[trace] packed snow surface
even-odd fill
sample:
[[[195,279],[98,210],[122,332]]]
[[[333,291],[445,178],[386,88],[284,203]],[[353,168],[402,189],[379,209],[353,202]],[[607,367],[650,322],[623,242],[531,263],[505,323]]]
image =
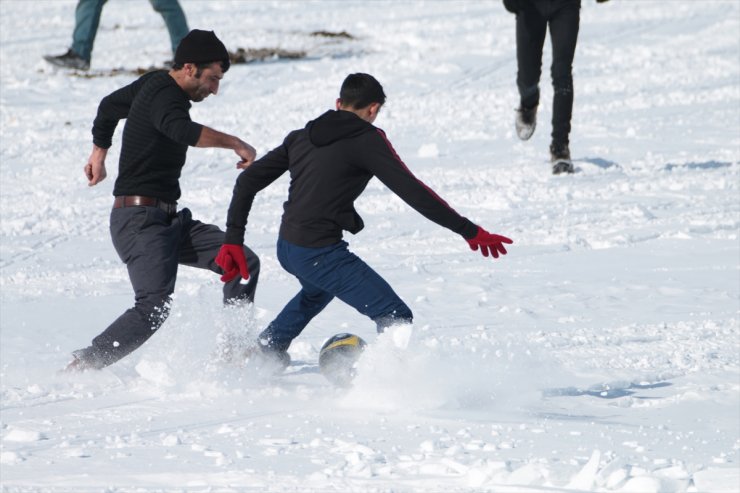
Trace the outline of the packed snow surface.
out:
[[[348,238],[352,249],[382,274],[415,312],[414,326],[377,336],[372,322],[335,300],[289,348],[294,363],[282,377],[264,379],[214,356],[224,344],[248,341],[272,319],[299,286],[277,263],[274,248],[288,180],[283,178],[257,196],[245,240],[261,256],[263,268],[255,305],[248,310],[222,307],[218,275],[182,267],[171,317],[143,347],[104,371],[72,375],[57,373],[70,361],[70,352],[86,345],[133,302],[128,277],[111,244],[107,228],[123,124],[108,157],[108,180],[90,189],[81,171],[91,149],[91,126],[100,98],[135,79],[128,70],[158,65],[171,57],[165,25],[146,0],[111,0],[104,8],[89,76],[49,67],[41,56],[64,52],[71,42],[75,0],[0,1],[0,348],[1,406],[0,491],[5,492],[395,492],[740,492],[740,3],[735,0],[613,1],[603,4],[584,0],[574,69],[575,101],[571,147],[576,174],[553,177],[548,161],[552,92],[549,75],[551,48],[546,41],[537,132],[528,143],[517,140],[512,119],[517,105],[514,19],[498,1],[268,1],[181,0],[191,28],[214,29],[230,49],[271,48],[305,53],[306,57],[232,66],[215,96],[193,106],[192,119],[243,138],[264,154],[292,130],[332,107],[343,78],[351,72],[372,72],[384,86],[389,98],[377,121],[409,168],[459,212],[489,230],[513,238],[508,255],[494,262],[470,251],[462,238],[422,218],[375,179],[357,203],[366,230]],[[191,149],[182,175],[182,202],[200,220],[223,226],[237,172],[233,152],[217,149]],[[319,373],[316,356],[324,340],[339,332],[356,333],[369,342],[352,389],[335,389]],[[316,36],[317,30],[351,36]]]

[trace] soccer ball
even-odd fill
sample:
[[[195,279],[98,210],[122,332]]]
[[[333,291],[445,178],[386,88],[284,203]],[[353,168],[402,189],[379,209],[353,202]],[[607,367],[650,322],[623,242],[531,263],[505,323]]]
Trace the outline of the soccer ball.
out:
[[[340,333],[332,337],[325,342],[320,350],[319,359],[319,367],[322,375],[335,385],[342,387],[347,387],[351,384],[356,372],[356,363],[367,344],[363,339],[356,335],[347,333]]]

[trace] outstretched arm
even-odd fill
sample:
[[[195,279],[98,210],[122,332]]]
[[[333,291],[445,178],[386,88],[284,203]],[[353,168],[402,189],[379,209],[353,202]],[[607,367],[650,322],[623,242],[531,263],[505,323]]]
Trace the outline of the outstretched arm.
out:
[[[225,239],[224,243],[241,245],[243,242],[245,230],[252,204],[257,193],[273,182],[289,169],[289,163],[285,142],[266,154],[246,169],[237,177],[227,215]]]
[[[476,235],[478,227],[468,219],[460,215],[430,188],[415,176],[401,159],[386,137],[382,130],[377,129],[377,134],[368,136],[367,148],[363,153],[363,163],[366,168],[406,203],[428,219],[468,239],[472,238]]]
[[[370,143],[364,162],[368,169],[404,201],[420,213],[432,221],[461,235],[468,243],[472,250],[480,250],[485,258],[490,255],[494,258],[507,253],[503,243],[512,244],[512,240],[504,236],[492,234],[459,214],[430,188],[413,175],[397,154],[383,132],[378,129],[378,134]]]
[[[271,183],[288,170],[289,164],[285,143],[271,151],[246,169],[237,178],[227,215],[225,240],[216,258],[216,263],[223,269],[224,275],[220,278],[224,282],[228,282],[238,275],[245,279],[249,278],[249,273],[242,247],[244,240],[245,230],[250,210],[256,194]]]
[[[256,156],[256,150],[251,146],[237,137],[218,131],[209,127],[203,126],[200,136],[195,147],[204,147],[202,148],[215,147],[229,149],[233,150],[241,159],[236,165],[238,169],[244,169],[253,163]]]

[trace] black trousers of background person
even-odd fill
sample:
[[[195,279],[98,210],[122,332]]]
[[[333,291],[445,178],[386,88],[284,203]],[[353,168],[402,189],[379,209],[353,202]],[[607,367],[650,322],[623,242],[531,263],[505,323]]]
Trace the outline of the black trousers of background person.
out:
[[[171,217],[164,210],[154,207],[125,207],[111,210],[110,231],[115,249],[126,266],[135,295],[135,305],[126,311],[98,336],[93,339],[92,346],[84,351],[89,351],[97,366],[107,366],[122,358],[143,344],[162,324],[168,316],[171,296],[174,291],[178,266],[183,265],[205,269],[221,275],[223,270],[215,263],[215,258],[224,240],[225,233],[216,226],[193,220],[189,210],[184,208]],[[241,276],[223,285],[224,302],[253,301],[259,274],[259,258],[245,245],[244,250],[250,273],[249,283],[240,284]]]
[[[517,82],[521,107],[530,108],[539,104],[540,93],[539,86],[542,64],[543,47],[547,29],[549,26],[552,49],[551,77],[553,86],[552,143],[569,144],[573,103],[572,65],[574,57],[579,27],[580,9],[580,0],[525,0],[520,2],[520,8],[516,17],[517,60],[518,64]]]

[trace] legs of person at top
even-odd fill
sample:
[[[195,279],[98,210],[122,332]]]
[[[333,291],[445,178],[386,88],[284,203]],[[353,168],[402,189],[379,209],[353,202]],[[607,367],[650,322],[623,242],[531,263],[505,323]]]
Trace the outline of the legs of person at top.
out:
[[[107,0],[79,0],[75,13],[75,27],[73,33],[73,39],[72,50],[85,60],[90,61],[94,43],[103,7]],[[173,55],[181,40],[189,31],[187,21],[183,10],[177,0],[150,0],[151,7],[163,17],[169,34],[172,51]]]
[[[173,56],[179,44],[183,37],[188,34],[189,30],[186,18],[183,10],[178,0],[150,0],[150,3],[154,10],[162,16],[166,25],[170,39]]]
[[[580,0],[569,0],[560,4],[558,9],[553,12],[549,20],[550,35],[552,46],[552,56],[551,75],[553,87],[552,140],[553,147],[568,146],[574,96],[572,73],[572,66],[574,58],[579,28]]]
[[[526,140],[534,130],[534,120],[540,96],[539,83],[541,72],[543,47],[548,25],[553,51],[553,61],[551,67],[551,74],[553,86],[552,140],[550,148],[552,160],[563,159],[570,163],[569,142],[570,126],[573,104],[572,64],[574,57],[579,25],[580,0],[537,0],[533,2],[525,2],[517,16],[516,30],[518,71],[517,76],[517,85],[520,96],[520,107],[517,120],[517,131],[520,137]]]
[[[535,3],[531,2],[522,2],[522,8],[516,16],[517,74],[517,86],[520,96],[520,107],[526,109],[535,108],[539,103],[539,82],[541,74],[542,56],[543,48],[547,27],[547,20],[541,14]]]
[[[107,0],[79,0],[75,12],[75,25],[73,33],[73,42],[71,48],[76,54],[88,62],[90,62],[94,43],[99,25],[101,15],[103,7]]]

